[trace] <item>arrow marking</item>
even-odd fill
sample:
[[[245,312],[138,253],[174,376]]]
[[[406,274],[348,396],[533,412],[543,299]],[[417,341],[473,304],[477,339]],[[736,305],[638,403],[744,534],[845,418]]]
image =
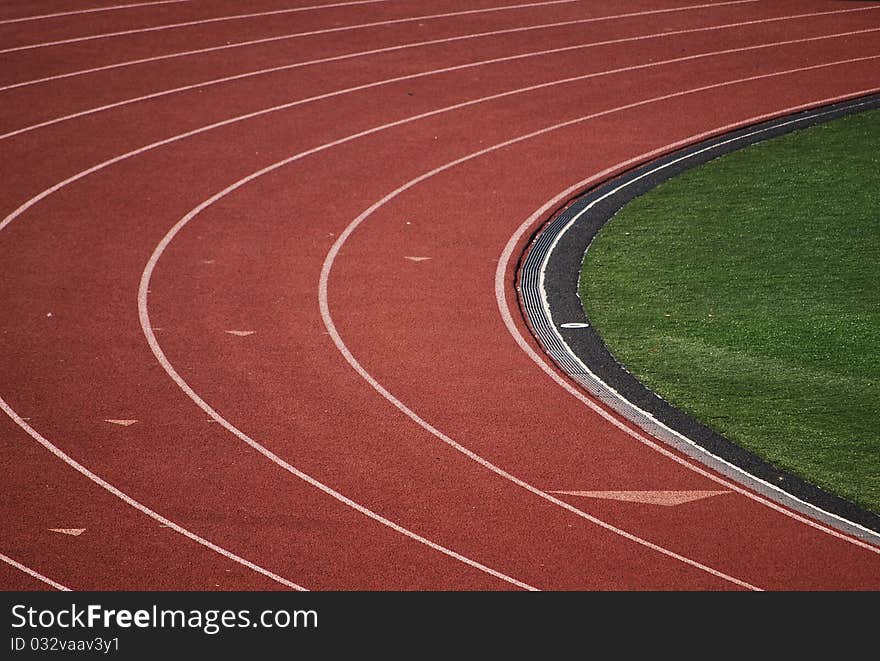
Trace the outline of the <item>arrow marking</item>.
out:
[[[674,506],[731,492],[727,491],[553,491],[549,493],[565,495],[624,501],[666,506]]]
[[[67,535],[74,536],[78,536],[82,534],[86,529],[62,529],[49,529],[49,531]]]

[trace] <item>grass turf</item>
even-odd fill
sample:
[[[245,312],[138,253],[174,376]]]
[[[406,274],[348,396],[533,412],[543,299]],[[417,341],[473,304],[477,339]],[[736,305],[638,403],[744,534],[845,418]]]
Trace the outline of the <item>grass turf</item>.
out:
[[[779,137],[724,156],[670,180],[625,206],[600,232],[586,254],[579,288],[586,312],[616,358],[652,390],[741,446],[825,489],[880,514],[880,170],[880,111],[871,111]]]

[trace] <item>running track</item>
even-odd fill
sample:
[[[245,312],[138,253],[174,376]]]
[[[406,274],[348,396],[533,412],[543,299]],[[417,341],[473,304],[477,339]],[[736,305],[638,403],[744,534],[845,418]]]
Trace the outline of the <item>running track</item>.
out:
[[[331,2],[322,0],[193,0],[108,4],[103,0],[43,0],[0,7],[0,406],[0,491],[0,587],[9,590],[872,590],[880,588],[880,549],[777,507],[646,438],[566,390],[531,338],[517,307],[513,275],[531,232],[579,188],[664,152],[727,128],[880,90],[880,5],[871,2],[643,0],[632,1],[398,0]],[[678,491],[715,493],[675,506],[564,495],[558,491]]]

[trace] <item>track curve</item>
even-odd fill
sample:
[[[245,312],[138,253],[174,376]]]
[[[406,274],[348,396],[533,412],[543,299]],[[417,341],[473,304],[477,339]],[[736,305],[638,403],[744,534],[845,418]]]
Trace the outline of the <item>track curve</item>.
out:
[[[880,13],[874,3],[641,1],[622,12],[609,2],[388,2],[327,4],[265,0],[249,5],[250,18],[230,21],[236,3],[193,0],[179,3],[143,3],[81,16],[66,2],[47,2],[34,21],[5,9],[0,21],[2,40],[0,144],[4,165],[0,228],[4,422],[1,437],[9,480],[4,486],[3,582],[29,589],[509,589],[579,590],[874,589],[880,586],[880,553],[761,503],[753,494],[720,487],[711,469],[690,465],[676,450],[635,441],[628,422],[559,388],[566,376],[538,366],[528,352],[540,351],[511,304],[515,261],[548,201],[592,178],[606,178],[648,155],[755,118],[879,89]],[[651,503],[573,496],[573,492],[653,492]],[[669,492],[711,495],[676,504],[657,504]],[[235,41],[236,60],[222,54]]]
[[[806,512],[833,528],[875,544],[880,543],[880,517],[819,488],[762,460],[673,407],[644,386],[616,362],[588,322],[576,286],[584,256],[595,234],[622,206],[679,173],[730,152],[796,130],[878,107],[880,99],[876,94],[813,108],[764,122],[694,144],[629,171],[590,190],[541,229],[521,263],[518,286],[524,315],[545,350],[569,376],[606,404],[654,436],[692,456],[699,456],[699,461],[796,511]]]

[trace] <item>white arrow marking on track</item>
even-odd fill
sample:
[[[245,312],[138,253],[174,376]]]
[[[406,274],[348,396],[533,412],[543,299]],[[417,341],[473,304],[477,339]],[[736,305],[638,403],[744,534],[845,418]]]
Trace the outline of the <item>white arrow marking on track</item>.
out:
[[[52,532],[54,532],[72,536],[78,536],[82,534],[86,529],[64,529],[60,528],[58,529],[48,529]]]
[[[666,506],[674,506],[689,502],[723,494],[731,491],[552,491],[556,494],[625,501]]]

